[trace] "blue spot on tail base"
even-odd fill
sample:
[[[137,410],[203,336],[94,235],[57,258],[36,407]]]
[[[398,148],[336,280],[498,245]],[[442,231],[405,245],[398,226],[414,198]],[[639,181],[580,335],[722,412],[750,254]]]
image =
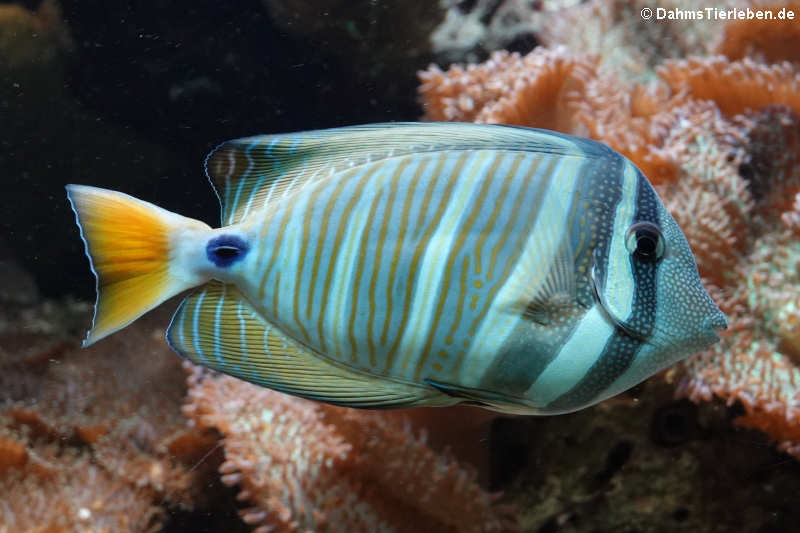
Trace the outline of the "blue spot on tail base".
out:
[[[233,235],[221,235],[210,240],[207,245],[206,249],[207,257],[213,264],[219,268],[226,268],[245,257],[249,249],[248,244],[240,237]]]

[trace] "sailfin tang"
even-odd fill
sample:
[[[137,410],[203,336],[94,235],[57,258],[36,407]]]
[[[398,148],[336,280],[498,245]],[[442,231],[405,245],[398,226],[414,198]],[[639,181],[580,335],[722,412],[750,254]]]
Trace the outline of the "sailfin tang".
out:
[[[456,403],[453,399],[433,388],[392,381],[356,372],[339,366],[317,355],[262,319],[235,286],[214,281],[206,284],[184,300],[173,318],[166,336],[171,347],[182,356],[194,362],[259,385],[306,398],[344,406],[363,408],[396,408],[423,405],[446,405]]]
[[[96,282],[97,298],[92,326],[83,344],[87,346],[124,327],[165,300],[194,285],[189,276],[177,275],[171,264],[171,236],[175,230],[187,227],[208,228],[205,224],[172,213],[122,193],[94,187],[78,185],[67,185],[67,194],[75,215]]]
[[[207,156],[205,164],[206,173],[220,198],[223,225],[234,224],[272,200],[293,192],[298,188],[322,179],[336,171],[387,158],[411,153],[466,149],[491,149],[551,153],[584,158],[605,155],[609,149],[598,143],[534,129],[508,126],[488,129],[481,125],[458,123],[385,123],[306,132],[256,136],[228,141],[218,146]]]

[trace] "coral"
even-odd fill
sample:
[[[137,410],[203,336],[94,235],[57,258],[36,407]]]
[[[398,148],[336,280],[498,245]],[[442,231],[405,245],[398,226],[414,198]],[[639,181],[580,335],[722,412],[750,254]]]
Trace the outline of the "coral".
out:
[[[13,4],[0,4],[0,51],[4,60],[0,66],[0,74],[5,74],[35,71],[43,73],[61,66],[61,56],[72,48],[72,44],[68,29],[63,24],[59,5],[53,0],[44,0],[36,12],[29,11],[21,6]]]
[[[664,145],[681,165],[682,176],[676,184],[660,188],[668,207],[682,226],[695,252],[701,274],[713,284],[718,303],[728,313],[731,324],[720,343],[684,363],[677,393],[698,401],[719,397],[730,403],[738,401],[745,407],[745,414],[736,420],[738,424],[767,432],[777,442],[780,449],[800,457],[800,388],[800,335],[800,316],[797,311],[800,294],[800,240],[790,232],[792,215],[788,209],[799,184],[800,176],[797,114],[783,106],[769,105],[726,120],[718,110],[715,115],[699,115],[688,130],[689,136],[670,135]]]
[[[167,317],[161,312],[145,319],[122,334],[82,351],[58,322],[55,304],[45,304],[19,313],[5,328],[0,328],[0,493],[6,494],[6,487],[14,487],[13,498],[4,501],[0,531],[26,531],[41,527],[61,531],[148,531],[162,524],[164,506],[191,508],[203,499],[204,484],[214,475],[214,460],[193,467],[216,443],[216,437],[188,427],[179,409],[185,394],[185,383],[179,362],[163,341],[163,329],[155,327],[153,320],[163,324]],[[86,307],[67,306],[86,323]]]
[[[772,13],[772,19],[759,20],[755,19],[733,20],[726,23],[721,38],[715,48],[716,53],[724,55],[733,61],[749,57],[761,62],[774,63],[783,61],[800,62],[800,28],[796,20],[780,19],[781,11],[791,10],[797,18],[800,8],[799,4],[789,3],[784,5],[771,7],[759,6],[763,10]]]
[[[674,91],[686,90],[696,100],[712,100],[725,115],[732,116],[751,110],[756,110],[767,105],[783,104],[791,108],[796,112],[800,112],[800,72],[790,63],[786,62],[769,65],[757,62],[748,57],[734,62],[723,56],[693,57],[685,59],[667,61],[657,68],[658,76]]]
[[[448,63],[454,61],[474,61],[484,58],[487,51],[511,48],[520,45],[529,49],[536,43],[534,35],[539,28],[542,14],[559,8],[564,0],[543,0],[536,2],[520,0],[477,0],[469,2],[454,0],[443,0],[439,3],[446,9],[446,16],[430,35],[431,44],[438,60]]]
[[[673,112],[676,119],[663,140],[658,151],[676,165],[674,179],[661,183],[655,179],[657,188],[667,207],[683,230],[693,249],[701,276],[716,287],[724,287],[732,283],[739,254],[751,246],[750,231],[747,221],[753,209],[753,202],[748,182],[740,176],[739,169],[744,155],[739,145],[742,141],[742,134],[735,126],[724,119],[718,109],[708,101],[678,107]]]
[[[647,81],[653,78],[653,68],[665,59],[683,57],[690,53],[703,53],[714,32],[714,25],[698,20],[643,20],[641,14],[643,8],[655,8],[654,4],[645,0],[590,0],[546,13],[542,19],[536,35],[540,42],[547,46],[565,45],[573,50],[588,51],[599,56],[600,69],[611,71],[626,81]],[[669,10],[674,9],[697,10],[696,3],[685,0],[666,0],[658,3],[658,7]]]
[[[746,413],[735,421],[740,425],[765,431],[777,444],[780,449],[800,458],[800,333],[800,300],[797,289],[800,284],[800,240],[786,232],[768,234],[758,241],[747,263],[744,282],[736,291],[738,305],[729,312],[730,326],[722,341],[711,349],[689,359],[685,364],[685,371],[679,382],[678,393],[697,401],[709,401],[713,395],[724,399],[729,403],[741,402]]]
[[[758,203],[758,215],[771,226],[775,225],[779,216],[791,208],[792,199],[800,189],[800,116],[789,108],[782,105],[768,105],[758,111],[737,117],[746,136],[743,143],[743,148],[745,156],[740,173],[747,179],[750,191]]]
[[[630,159],[656,184],[674,180],[678,173],[678,164],[670,154],[664,150],[664,143],[671,129],[686,117],[696,114],[702,104],[687,101],[684,93],[671,94],[662,87],[648,88],[639,84],[628,85],[613,77],[605,75],[593,78],[586,85],[587,89],[578,103],[576,119],[579,125],[572,133],[588,136],[604,142]]]
[[[218,375],[186,363],[189,374],[189,399],[183,410],[199,428],[215,428],[224,436],[225,461],[220,469],[224,483],[240,487],[238,498],[250,505],[241,512],[243,520],[260,531],[403,531],[424,528],[439,531],[498,531],[514,529],[514,515],[508,508],[495,504],[493,496],[483,491],[476,483],[473,472],[461,466],[451,456],[435,454],[426,444],[424,437],[413,432],[404,414],[354,410],[312,402],[248,384],[227,376]]]
[[[445,18],[431,34],[431,41],[436,60],[444,64],[455,62],[475,62],[484,60],[494,51],[502,49],[526,53],[539,44],[553,48],[562,44],[576,51],[588,50],[599,56],[599,66],[613,70],[627,79],[645,80],[652,77],[652,68],[666,58],[676,58],[705,52],[716,33],[715,25],[698,20],[662,20],[646,22],[642,20],[641,9],[655,7],[645,0],[628,1],[620,0],[472,0],[468,1],[440,0],[440,5],[447,10]],[[687,0],[669,0],[658,3],[661,8],[695,10],[697,5]],[[728,0],[725,4],[741,3],[734,0]]]
[[[213,378],[199,371],[192,374],[189,402],[183,409],[196,421],[190,425],[179,409],[186,396],[186,380],[178,359],[162,341],[169,308],[143,317],[124,331],[81,351],[72,330],[88,321],[87,305],[48,303],[10,314],[0,324],[0,493],[13,492],[13,497],[0,499],[0,531],[35,531],[39,527],[62,531],[147,531],[159,529],[175,509],[208,509],[220,494],[214,487],[219,469],[223,483],[240,486],[239,498],[250,503],[241,515],[245,522],[263,529],[268,523],[289,530],[296,527],[317,530],[411,530],[424,523],[443,531],[497,531],[513,529],[514,514],[477,485],[475,471],[461,465],[451,454],[434,452],[416,428],[442,421],[435,416],[410,416],[405,412],[367,412],[325,406],[259,388],[228,377]],[[471,414],[459,422],[452,410],[447,416],[447,431],[435,431],[440,442],[457,433],[469,444],[478,440],[469,426],[482,419]],[[224,448],[218,446],[217,431],[225,436]]]
[[[730,403],[738,401],[745,407],[745,414],[736,420],[738,424],[764,431],[776,441],[780,449],[800,458],[800,321],[800,239],[796,229],[797,199],[800,189],[800,117],[784,106],[769,106],[736,118],[743,131],[746,159],[740,169],[752,194],[753,211],[740,235],[749,232],[752,241],[733,268],[726,264],[728,275],[726,309],[731,319],[731,326],[720,344],[686,362],[685,371],[679,382],[678,392],[695,400],[708,400],[715,395]]]
[[[88,453],[73,447],[61,448],[53,444],[42,445],[25,442],[24,438],[8,441],[6,436],[0,443],[0,495],[0,533],[13,532],[47,532],[94,531],[100,533],[124,531],[155,531],[163,518],[163,510],[154,503],[152,495],[144,488],[124,482],[94,462]]]
[[[486,123],[522,124],[552,129],[571,130],[577,95],[583,91],[586,79],[593,75],[593,63],[570,52],[565,48],[548,49],[539,48],[523,57],[516,53],[497,52],[486,62],[480,65],[470,65],[464,68],[454,64],[446,73],[433,65],[419,75],[422,82],[419,91],[426,120],[472,121]]]

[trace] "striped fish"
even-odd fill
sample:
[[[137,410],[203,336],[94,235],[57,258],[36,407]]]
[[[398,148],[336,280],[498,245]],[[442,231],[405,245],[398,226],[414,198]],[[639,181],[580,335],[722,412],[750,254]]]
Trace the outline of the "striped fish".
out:
[[[275,390],[334,404],[370,408],[474,404],[509,413],[562,413],[585,407],[620,392],[682,358],[717,341],[727,321],[702,286],[688,242],[646,179],[629,160],[602,144],[554,132],[516,127],[466,124],[409,123],[372,125],[239,139],[223,143],[207,157],[205,168],[222,204],[222,227],[215,229],[118,192],[78,185],[66,187],[97,280],[98,298],[86,346],[122,328],[169,297],[195,287],[181,303],[168,330],[168,342],[183,358]]]

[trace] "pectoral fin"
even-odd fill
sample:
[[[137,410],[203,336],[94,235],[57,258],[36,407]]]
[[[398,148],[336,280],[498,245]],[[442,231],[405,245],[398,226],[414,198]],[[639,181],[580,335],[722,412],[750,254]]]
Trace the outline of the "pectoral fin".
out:
[[[516,286],[514,292],[518,297],[511,310],[526,319],[544,326],[559,322],[563,315],[569,313],[575,306],[576,283],[575,279],[573,251],[568,238],[556,243],[554,236],[544,232],[540,237],[527,245],[520,260],[519,273],[511,282]]]

